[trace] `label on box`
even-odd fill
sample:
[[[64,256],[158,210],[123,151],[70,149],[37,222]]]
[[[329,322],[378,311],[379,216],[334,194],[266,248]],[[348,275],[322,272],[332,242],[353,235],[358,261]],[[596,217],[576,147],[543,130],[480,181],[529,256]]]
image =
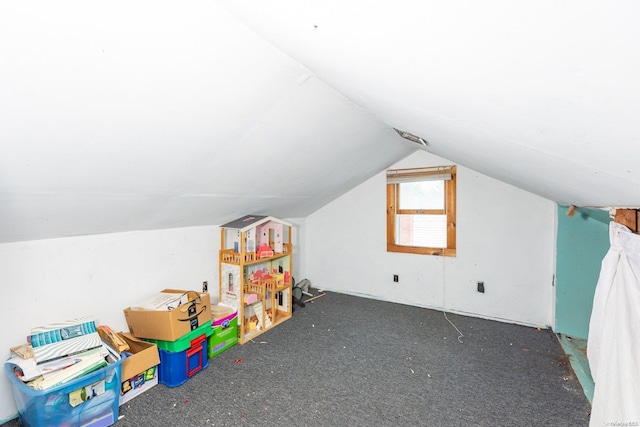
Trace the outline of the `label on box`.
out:
[[[210,354],[212,354],[224,349],[227,344],[227,342],[226,341],[222,341],[222,342],[211,348]]]
[[[105,392],[105,383],[104,379],[97,382],[74,391],[69,394],[69,403],[73,408],[81,404],[90,399],[100,395]]]
[[[123,381],[121,385],[121,396],[125,396],[129,392],[136,389],[143,387],[145,383],[154,380],[156,377],[156,366],[153,366],[141,373],[132,378]]]
[[[190,326],[192,331],[197,329],[199,326],[198,318],[196,317],[190,320]]]

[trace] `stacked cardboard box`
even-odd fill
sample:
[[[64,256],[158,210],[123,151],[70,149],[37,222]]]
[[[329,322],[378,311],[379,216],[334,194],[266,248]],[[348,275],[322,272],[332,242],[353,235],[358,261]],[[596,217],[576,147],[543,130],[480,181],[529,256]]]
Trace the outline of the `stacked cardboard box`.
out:
[[[137,338],[129,333],[122,332],[118,335],[128,344],[127,356],[123,363],[122,368],[121,382],[119,402],[120,406],[158,384],[158,367],[160,360],[157,345]]]
[[[158,381],[166,386],[173,387],[181,385],[191,377],[208,366],[207,348],[208,338],[212,333],[212,325],[210,298],[208,293],[170,289],[166,289],[161,292],[161,296],[152,299],[153,303],[151,307],[144,304],[134,307],[130,307],[124,310],[125,317],[131,333],[139,338],[143,338],[157,345],[159,353],[160,363],[158,367]],[[175,295],[174,299],[163,297],[167,295]],[[164,307],[155,305],[159,300]]]

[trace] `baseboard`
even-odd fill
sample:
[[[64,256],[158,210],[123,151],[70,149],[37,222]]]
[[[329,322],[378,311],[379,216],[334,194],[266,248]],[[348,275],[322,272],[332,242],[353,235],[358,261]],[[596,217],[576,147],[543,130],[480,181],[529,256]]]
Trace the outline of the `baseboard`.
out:
[[[8,422],[18,418],[19,416],[19,414],[17,413],[14,415],[9,417],[2,420],[0,420],[0,425]]]

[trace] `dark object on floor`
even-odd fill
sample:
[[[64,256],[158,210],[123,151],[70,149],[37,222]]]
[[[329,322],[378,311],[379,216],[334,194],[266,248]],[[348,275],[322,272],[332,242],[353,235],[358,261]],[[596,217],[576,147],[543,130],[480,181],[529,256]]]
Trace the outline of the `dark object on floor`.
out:
[[[296,285],[295,278],[292,277],[292,303],[293,301],[292,311],[295,310],[293,306],[297,305],[301,307],[306,307],[302,299],[304,293],[308,291],[308,285],[310,282],[306,279],[297,284]],[[305,285],[307,289],[304,289]]]

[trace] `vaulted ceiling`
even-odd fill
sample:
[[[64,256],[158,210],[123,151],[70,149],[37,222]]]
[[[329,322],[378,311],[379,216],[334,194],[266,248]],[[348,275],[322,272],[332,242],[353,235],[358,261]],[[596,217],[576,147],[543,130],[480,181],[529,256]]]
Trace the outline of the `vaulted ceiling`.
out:
[[[286,0],[142,1],[9,1],[0,2],[0,242],[6,242],[99,233],[224,223],[249,212],[289,218],[303,217],[416,150],[418,146],[397,136],[394,126],[428,140],[427,151],[560,203],[587,206],[640,206],[640,154],[635,119],[640,111],[640,7],[636,2],[554,1],[334,1]]]

